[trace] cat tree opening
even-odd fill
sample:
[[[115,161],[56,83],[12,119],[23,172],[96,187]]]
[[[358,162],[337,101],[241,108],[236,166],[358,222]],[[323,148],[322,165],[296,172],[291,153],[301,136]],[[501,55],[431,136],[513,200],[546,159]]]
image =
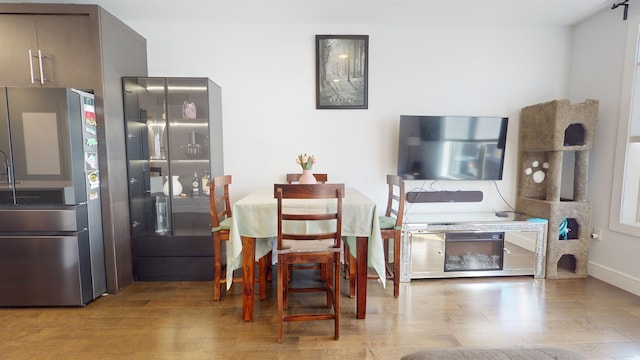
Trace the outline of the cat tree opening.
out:
[[[585,127],[580,123],[573,123],[568,125],[564,133],[564,137],[563,146],[581,146],[585,145]]]
[[[557,272],[560,273],[564,271],[565,272],[576,273],[577,260],[573,254],[565,254],[560,257],[560,258],[557,264]]]

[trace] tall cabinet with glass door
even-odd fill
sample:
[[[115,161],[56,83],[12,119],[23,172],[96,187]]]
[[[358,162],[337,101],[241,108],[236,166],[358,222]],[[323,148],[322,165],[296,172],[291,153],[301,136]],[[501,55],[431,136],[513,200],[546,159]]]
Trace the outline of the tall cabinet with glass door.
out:
[[[127,156],[134,276],[136,280],[209,280],[213,278],[213,249],[209,208],[208,180],[223,173],[222,119],[221,110],[221,88],[208,78],[124,77],[123,81],[125,118],[127,130]]]

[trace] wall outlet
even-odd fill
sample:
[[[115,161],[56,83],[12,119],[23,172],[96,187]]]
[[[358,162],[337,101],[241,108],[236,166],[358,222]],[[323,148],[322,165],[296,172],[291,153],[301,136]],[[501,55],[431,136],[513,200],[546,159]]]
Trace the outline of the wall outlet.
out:
[[[599,228],[593,228],[591,234],[591,238],[595,240],[601,241],[601,229]]]

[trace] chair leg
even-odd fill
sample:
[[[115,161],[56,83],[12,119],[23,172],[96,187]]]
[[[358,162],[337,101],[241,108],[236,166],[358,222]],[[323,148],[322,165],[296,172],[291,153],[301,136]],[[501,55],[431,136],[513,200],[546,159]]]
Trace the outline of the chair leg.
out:
[[[394,255],[393,260],[394,258],[393,270],[394,292],[394,297],[397,298],[399,297],[400,272],[400,233],[396,232],[394,239]]]
[[[278,271],[277,278],[277,287],[278,291],[277,295],[278,307],[278,340],[280,343],[283,342],[283,323],[284,301],[284,287],[287,286],[284,278],[285,274],[288,270],[286,266],[279,261],[277,267]]]
[[[334,309],[334,315],[335,313],[334,322],[334,336],[335,340],[339,340],[339,330],[340,308],[340,262],[339,255],[337,255],[334,265],[334,270],[333,279],[335,284],[333,293]]]
[[[271,282],[272,280],[272,263],[273,265],[272,258],[272,252],[270,252],[266,255],[267,257],[267,271],[266,278],[268,282]]]
[[[350,298],[355,298],[356,294],[356,289],[357,283],[356,285],[357,275],[357,268],[356,259],[353,255],[349,254],[348,256],[349,260],[349,273],[350,293],[349,291]]]
[[[267,296],[266,286],[267,280],[267,273],[268,269],[267,256],[263,256],[258,260],[259,266],[259,293],[259,300],[265,300]]]
[[[334,290],[334,271],[333,267],[329,267],[328,264],[321,264],[322,271],[324,274],[324,278],[326,290],[326,304],[327,308],[332,308],[333,301],[331,292]],[[329,264],[332,265],[334,264]]]
[[[383,239],[383,248],[385,264],[385,270],[387,272],[387,275],[390,275],[388,271],[386,269],[388,269],[389,259],[388,260],[389,254],[389,240],[390,239],[387,238]]]
[[[279,271],[278,277],[282,276],[283,280],[283,287],[280,291],[280,288],[278,292],[283,294],[283,307],[284,309],[288,309],[288,291],[290,283],[291,273],[291,265],[287,264],[282,271],[281,275]]]
[[[222,276],[221,253],[221,240],[214,238],[214,297],[213,295],[215,301],[221,301],[221,285],[222,287],[221,280]]]
[[[345,241],[343,247],[344,251],[343,256],[344,266],[343,264],[344,277],[346,280],[350,279],[349,266],[349,260],[350,252],[348,244]]]

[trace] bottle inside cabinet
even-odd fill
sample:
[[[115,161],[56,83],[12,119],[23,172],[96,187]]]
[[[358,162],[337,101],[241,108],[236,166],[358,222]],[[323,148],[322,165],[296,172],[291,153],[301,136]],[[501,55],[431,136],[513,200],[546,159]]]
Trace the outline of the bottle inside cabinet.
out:
[[[204,174],[201,180],[201,186],[203,195],[208,196],[210,195],[210,176],[208,171],[206,170],[205,169]]]
[[[199,197],[200,193],[200,179],[199,179],[197,171],[195,171],[194,174],[192,181],[192,197],[196,198]]]

